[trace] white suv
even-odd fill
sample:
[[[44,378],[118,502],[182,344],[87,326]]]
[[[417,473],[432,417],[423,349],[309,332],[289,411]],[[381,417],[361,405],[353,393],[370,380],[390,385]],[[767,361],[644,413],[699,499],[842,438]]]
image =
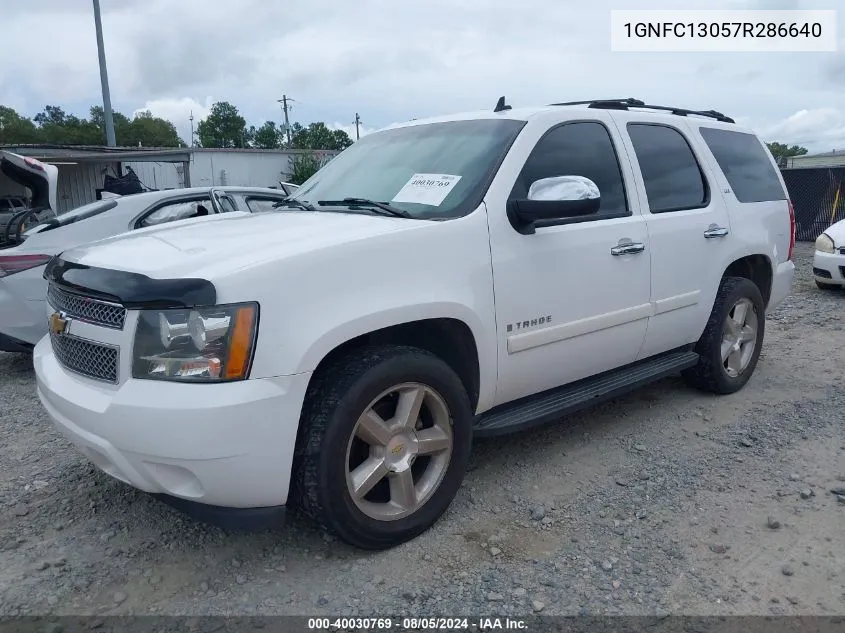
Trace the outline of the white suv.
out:
[[[50,332],[34,352],[39,398],[59,429],[106,473],[199,514],[256,522],[292,504],[353,545],[383,549],[423,533],[446,510],[461,484],[474,436],[501,434],[560,419],[564,414],[680,371],[698,388],[724,395],[742,389],[754,371],[763,342],[765,315],[789,293],[793,277],[794,217],[776,164],[759,138],[719,113],[647,106],[636,100],[582,102],[513,110],[501,100],[492,110],[409,122],[364,137],[323,167],[288,200],[290,211],[149,228],[65,252],[48,264]]]

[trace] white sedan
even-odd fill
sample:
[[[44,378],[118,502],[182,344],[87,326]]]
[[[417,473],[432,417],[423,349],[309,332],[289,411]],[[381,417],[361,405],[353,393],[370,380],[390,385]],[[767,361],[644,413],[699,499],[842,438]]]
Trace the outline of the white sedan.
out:
[[[817,286],[822,289],[840,289],[845,287],[845,220],[841,220],[828,227],[817,239],[815,243],[815,251],[813,265],[813,273]]]
[[[17,246],[0,250],[0,351],[27,352],[47,333],[46,306],[47,283],[42,277],[44,267],[51,257],[67,249],[133,230],[179,220],[229,212],[248,212],[271,211],[288,196],[285,189],[246,187],[205,187],[155,191],[104,199],[77,208],[29,229],[19,238],[23,241]]]

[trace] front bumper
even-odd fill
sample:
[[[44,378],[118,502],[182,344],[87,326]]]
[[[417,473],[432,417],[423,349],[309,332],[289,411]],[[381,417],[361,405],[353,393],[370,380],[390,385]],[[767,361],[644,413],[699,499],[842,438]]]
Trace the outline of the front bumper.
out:
[[[814,254],[813,265],[813,273],[814,279],[820,282],[835,285],[845,285],[845,255],[839,253],[837,248],[837,252],[833,254],[820,252],[817,249]]]
[[[101,383],[68,372],[57,362],[47,336],[34,347],[34,363],[39,398],[58,430],[104,472],[143,491],[180,499],[184,510],[199,504],[245,509],[282,507],[287,501],[299,416],[310,374],[301,374],[220,384],[187,384],[130,379],[117,386]]]

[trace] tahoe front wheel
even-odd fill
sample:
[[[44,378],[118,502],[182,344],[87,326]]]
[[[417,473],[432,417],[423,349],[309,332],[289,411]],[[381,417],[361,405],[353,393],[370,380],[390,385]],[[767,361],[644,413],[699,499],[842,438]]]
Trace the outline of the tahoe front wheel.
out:
[[[309,516],[350,544],[367,549],[385,549],[415,537],[432,525],[450,505],[464,477],[470,452],[472,411],[463,382],[445,362],[427,351],[407,346],[378,346],[355,351],[320,369],[310,384],[301,419],[293,472],[293,501]]]

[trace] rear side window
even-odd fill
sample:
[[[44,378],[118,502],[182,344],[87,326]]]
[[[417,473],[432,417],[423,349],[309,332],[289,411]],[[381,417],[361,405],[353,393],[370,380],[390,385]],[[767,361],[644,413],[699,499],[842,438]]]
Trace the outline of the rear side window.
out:
[[[628,130],[644,181],[651,214],[701,208],[709,203],[709,191],[705,179],[694,154],[685,137],[676,129],[664,125],[629,123]]]
[[[727,179],[738,201],[744,203],[785,200],[787,196],[778,178],[777,173],[768,155],[768,151],[754,134],[721,129],[701,127],[700,132],[722,171]]]

